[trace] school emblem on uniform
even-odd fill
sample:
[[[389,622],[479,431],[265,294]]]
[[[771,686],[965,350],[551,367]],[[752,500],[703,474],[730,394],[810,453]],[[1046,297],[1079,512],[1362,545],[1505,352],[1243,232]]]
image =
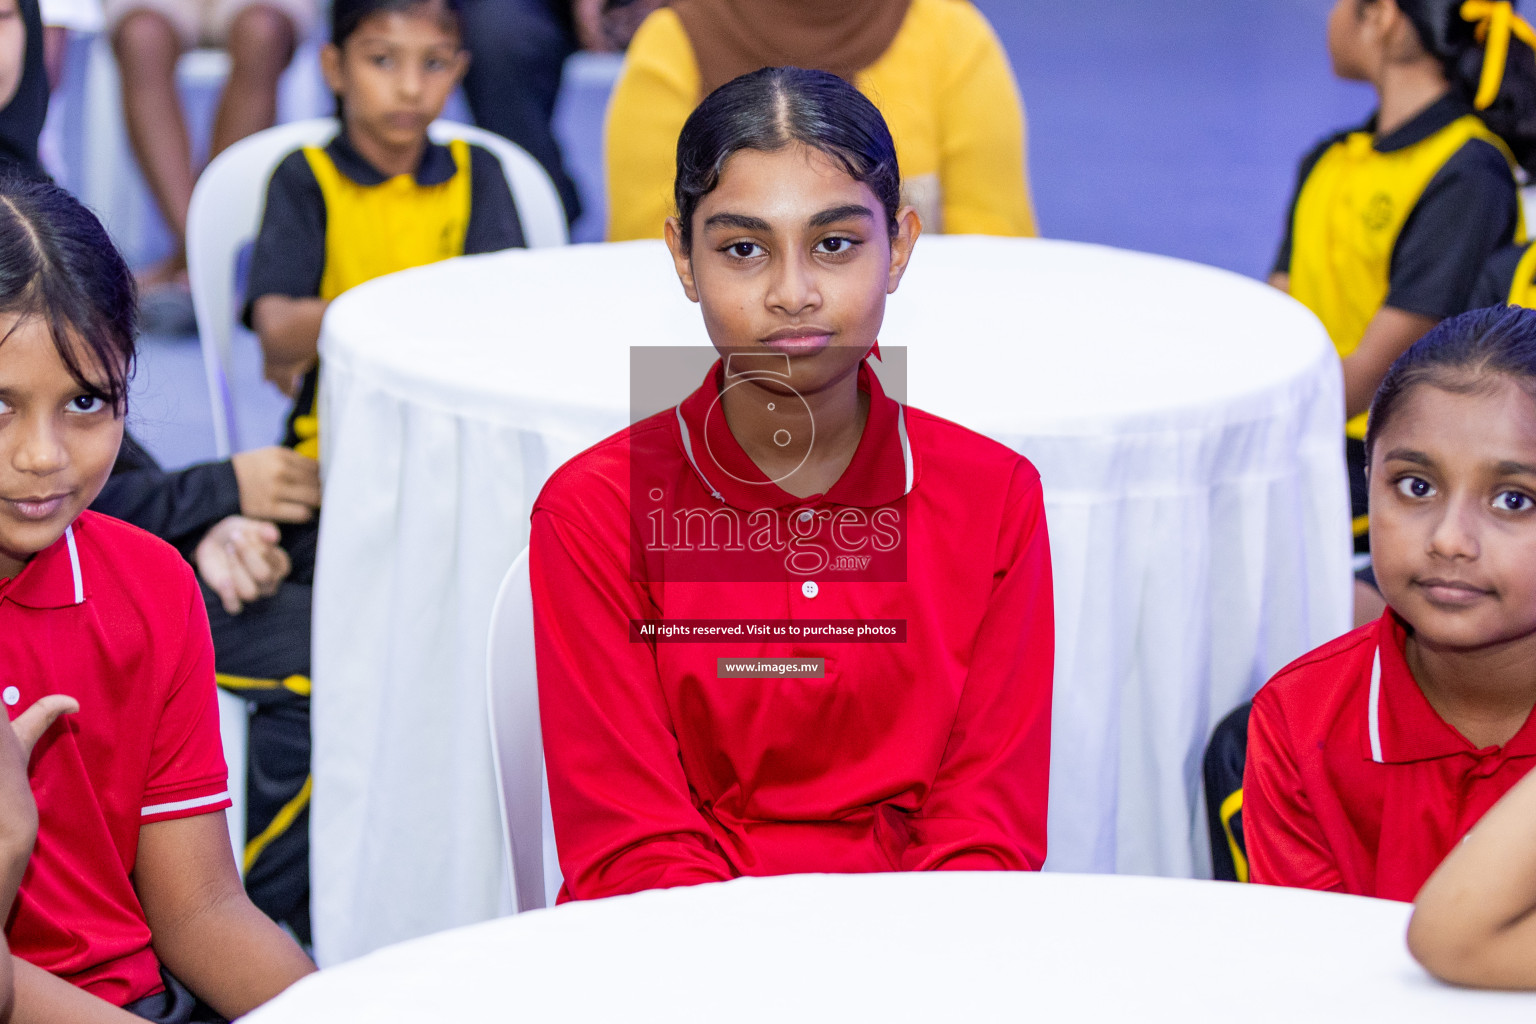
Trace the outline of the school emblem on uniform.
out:
[[[1378,192],[1367,202],[1363,215],[1363,222],[1366,228],[1373,231],[1378,231],[1384,229],[1391,223],[1393,216],[1393,203],[1392,198],[1387,192]]]

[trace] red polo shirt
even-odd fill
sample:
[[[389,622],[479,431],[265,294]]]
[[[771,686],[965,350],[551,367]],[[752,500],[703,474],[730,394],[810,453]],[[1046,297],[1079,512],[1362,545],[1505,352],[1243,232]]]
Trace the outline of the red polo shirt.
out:
[[[189,567],[171,546],[128,524],[86,511],[57,543],[36,555],[16,577],[0,582],[0,694],[12,719],[44,694],[61,693],[78,698],[80,712],[60,719],[39,742],[30,761],[30,777],[39,812],[39,833],[8,930],[12,952],[118,1006],[160,990],[162,986],[148,926],[131,881],[141,824],[217,811],[229,805],[214,683],[213,652],[203,599]]]
[[[552,477],[533,508],[531,559],[542,730],[565,898],[587,898],[750,875],[938,869],[1038,869],[1045,856],[1053,645],[1050,557],[1038,474],[1025,458],[973,432],[892,401],[865,365],[858,380],[871,399],[864,433],[849,468],[826,494],[797,499],[762,478],[730,433],[715,403],[723,372],[718,362],[701,388],[676,408],[646,419],[571,460]],[[799,630],[823,621],[900,623],[905,642],[836,642],[825,637],[751,636],[670,642],[635,635],[635,626],[678,621],[768,621]],[[704,529],[654,545],[650,528],[690,510],[717,513],[724,548],[733,514],[749,536],[797,540],[734,562],[717,550],[716,572],[697,556]],[[824,658],[820,677],[723,678],[722,658]]]
[[[1476,748],[1432,708],[1405,663],[1405,627],[1389,609],[1379,620],[1334,640],[1284,668],[1256,695],[1250,720],[1244,787],[1244,827],[1252,881],[1411,901],[1432,872],[1482,815],[1536,763],[1536,715],[1503,747]]]

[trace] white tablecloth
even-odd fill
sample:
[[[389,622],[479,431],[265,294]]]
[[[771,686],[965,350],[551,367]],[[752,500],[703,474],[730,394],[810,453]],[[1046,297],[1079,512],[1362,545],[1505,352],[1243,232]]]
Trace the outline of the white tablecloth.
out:
[[[1436,983],[1412,961],[1404,946],[1408,904],[1261,886],[1149,878],[1009,873],[936,873],[923,875],[787,876],[664,890],[537,911],[405,943],[313,976],[245,1019],[252,1024],[332,1024],[337,1021],[650,1021],[1177,1022],[1233,1020],[1251,1024],[1356,1024],[1360,1022],[1496,1024],[1536,1020],[1536,995],[1462,991]]]
[[[882,345],[907,347],[910,403],[994,436],[1032,459],[1043,475],[1055,575],[1058,636],[1048,868],[1190,876],[1208,861],[1199,776],[1200,752],[1214,722],[1287,661],[1348,628],[1349,554],[1339,366],[1320,324],[1299,305],[1263,285],[1208,267],[1088,245],[980,238],[921,240],[906,280],[889,304]],[[323,964],[497,913],[505,887],[483,694],[490,605],[503,573],[526,542],[530,504],[553,468],[627,422],[629,346],[707,344],[697,309],[685,299],[660,242],[478,256],[406,272],[353,289],[331,306],[322,333],[322,435],[326,493],[315,595],[313,867],[315,946]]]

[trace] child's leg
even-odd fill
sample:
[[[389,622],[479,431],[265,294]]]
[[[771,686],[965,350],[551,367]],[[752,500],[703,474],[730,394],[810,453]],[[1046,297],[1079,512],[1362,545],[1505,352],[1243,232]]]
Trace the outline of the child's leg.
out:
[[[230,74],[222,94],[212,132],[210,158],[240,139],[274,125],[276,118],[277,90],[280,77],[292,58],[298,39],[298,29],[292,16],[279,6],[266,3],[246,3],[234,9],[229,21],[226,46],[231,60]]]
[[[287,924],[302,944],[309,944],[308,816],[310,743],[308,694],[310,659],[311,586],[285,581],[274,595],[248,604],[239,615],[228,615],[217,596],[204,587],[220,684],[252,702],[247,741],[245,888],[254,905],[275,920]]]
[[[135,156],[166,223],[176,238],[179,251],[184,245],[186,219],[195,177],[192,166],[190,142],[176,83],[176,64],[190,37],[185,11],[164,0],[127,0],[109,6],[109,17],[115,7],[119,16],[111,35],[121,74],[125,121]]]

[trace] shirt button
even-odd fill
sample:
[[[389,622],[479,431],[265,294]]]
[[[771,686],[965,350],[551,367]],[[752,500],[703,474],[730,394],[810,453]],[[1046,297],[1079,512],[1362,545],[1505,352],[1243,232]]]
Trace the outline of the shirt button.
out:
[[[6,687],[0,696],[3,696],[4,703],[9,706],[14,706],[19,703],[20,697],[19,689],[15,685]]]
[[[808,522],[812,520],[813,516],[813,512],[810,510],[802,510],[799,515],[799,520],[802,522]]]
[[[802,594],[809,599],[813,599],[818,595],[819,591],[818,584],[814,581],[805,581],[802,585]]]

